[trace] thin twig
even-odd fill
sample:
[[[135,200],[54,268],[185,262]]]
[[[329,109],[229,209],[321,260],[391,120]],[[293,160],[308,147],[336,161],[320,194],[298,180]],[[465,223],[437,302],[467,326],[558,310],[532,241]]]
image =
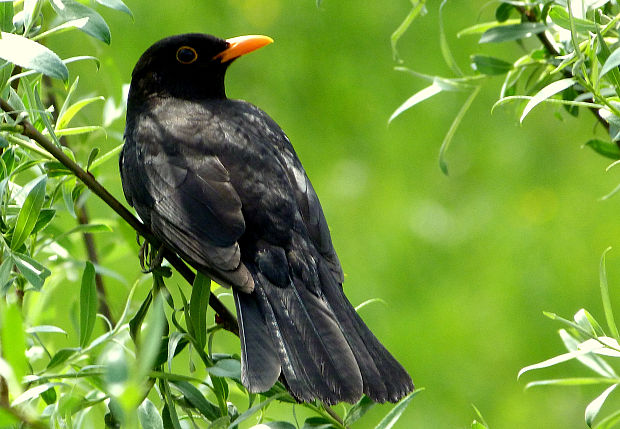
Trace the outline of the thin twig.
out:
[[[29,122],[25,120],[20,123],[23,127],[23,135],[35,141],[66,167],[96,195],[122,218],[139,234],[157,248],[163,245],[142,222],[138,219],[88,172],[83,169],[71,159],[58,147],[40,132]],[[214,309],[222,323],[223,328],[239,336],[238,324],[235,317],[214,294],[210,294],[209,304]],[[172,250],[165,248],[164,256],[175,269],[185,278],[188,283],[193,284],[195,274]],[[18,115],[5,99],[0,99],[0,108],[10,115],[14,120]]]

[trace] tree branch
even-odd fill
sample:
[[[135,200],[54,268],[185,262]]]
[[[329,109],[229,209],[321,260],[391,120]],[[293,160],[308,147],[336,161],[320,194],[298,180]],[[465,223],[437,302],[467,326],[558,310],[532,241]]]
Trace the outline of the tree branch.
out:
[[[142,222],[138,219],[88,172],[83,169],[66,155],[62,150],[35,128],[30,122],[24,120],[20,123],[23,127],[22,134],[36,142],[66,167],[96,195],[111,208],[135,230],[155,247],[160,247],[162,244]],[[210,294],[209,304],[214,309],[222,323],[223,328],[239,336],[239,328],[235,317],[214,294]],[[165,247],[164,256],[175,269],[185,278],[188,283],[193,284],[195,274],[171,249]],[[0,108],[8,114],[15,120],[18,115],[5,99],[0,99]]]

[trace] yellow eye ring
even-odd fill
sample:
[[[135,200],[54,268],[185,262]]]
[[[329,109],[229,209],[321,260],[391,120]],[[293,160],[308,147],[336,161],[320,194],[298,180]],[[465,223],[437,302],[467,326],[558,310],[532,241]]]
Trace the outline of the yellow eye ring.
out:
[[[198,55],[195,49],[189,46],[181,46],[176,53],[176,60],[182,64],[190,64],[194,62],[198,59]]]

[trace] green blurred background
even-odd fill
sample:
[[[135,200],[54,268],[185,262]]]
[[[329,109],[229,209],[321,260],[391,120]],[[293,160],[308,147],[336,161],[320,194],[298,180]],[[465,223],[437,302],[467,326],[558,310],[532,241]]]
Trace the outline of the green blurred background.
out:
[[[412,403],[397,428],[464,428],[472,422],[475,403],[492,428],[548,427],[582,428],[584,406],[600,392],[594,388],[541,388],[524,391],[524,384],[532,379],[565,375],[591,375],[574,363],[515,379],[520,368],[563,352],[555,323],[542,316],[545,309],[570,318],[582,306],[603,320],[598,288],[598,263],[603,249],[620,243],[620,226],[616,220],[620,197],[600,201],[620,180],[619,170],[604,171],[609,162],[580,145],[601,131],[586,110],[576,120],[555,107],[538,107],[519,127],[514,105],[490,111],[502,82],[498,79],[486,86],[465,118],[448,153],[450,176],[443,175],[438,166],[438,148],[467,93],[441,94],[403,114],[388,127],[387,118],[408,97],[427,83],[394,69],[389,37],[410,10],[410,1],[364,2],[325,0],[318,9],[313,0],[163,1],[126,1],[136,18],[98,8],[113,31],[111,47],[93,41],[87,36],[56,36],[49,45],[63,57],[95,52],[102,62],[98,73],[92,64],[72,66],[72,75],[80,74],[81,92],[115,96],[117,101],[138,57],[151,44],[165,36],[186,32],[207,32],[223,37],[257,33],[272,36],[276,43],[234,63],[227,76],[228,96],[250,101],[267,111],[289,135],[320,197],[346,275],[345,291],[355,305],[373,297],[386,301],[363,308],[360,313],[379,338],[409,370],[417,386],[427,388]],[[475,37],[456,39],[458,29],[493,18],[493,6],[483,8],[485,1],[449,2],[444,13],[446,31],[458,64],[468,71],[469,54],[483,52],[512,61],[524,52],[517,44],[480,47]],[[427,15],[417,19],[398,44],[403,65],[424,73],[451,76],[440,55],[438,2],[429,2]],[[122,274],[124,281],[106,278],[114,313],[119,316],[130,286],[140,274],[132,232],[118,223],[126,241],[113,234],[98,236],[103,266]],[[78,285],[53,285],[49,286],[56,305],[46,307],[48,318],[76,306],[66,295]],[[614,249],[607,258],[613,304],[620,305],[620,252]],[[96,176],[123,201],[116,162],[111,162]],[[108,150],[118,144],[125,121],[116,120],[104,141],[102,134],[88,141]],[[373,427],[391,405],[376,406],[356,428]],[[112,216],[110,210],[91,198],[88,205],[94,219]],[[218,338],[218,348],[236,353],[239,341],[227,334]],[[101,106],[89,110],[90,116],[101,118]],[[281,408],[284,418],[292,418],[289,408]]]

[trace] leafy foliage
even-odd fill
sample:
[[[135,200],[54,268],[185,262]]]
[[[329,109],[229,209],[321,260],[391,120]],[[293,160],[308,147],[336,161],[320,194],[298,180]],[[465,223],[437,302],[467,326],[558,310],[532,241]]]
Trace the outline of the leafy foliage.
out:
[[[84,204],[94,193],[135,228],[141,225],[92,177],[97,168],[117,157],[122,143],[104,153],[94,144],[104,136],[103,129],[124,113],[115,100],[94,95],[78,99],[79,76],[74,76],[71,64],[83,60],[99,61],[94,57],[81,55],[63,59],[43,42],[65,32],[76,38],[86,35],[106,44],[111,42],[110,29],[99,11],[75,0],[30,0],[0,3],[0,137],[0,339],[0,426],[111,427],[177,428],[191,426],[234,429],[242,423],[255,427],[290,428],[292,423],[270,420],[268,410],[276,401],[291,407],[291,419],[295,419],[295,407],[305,407],[310,415],[303,424],[308,428],[342,428],[359,420],[373,405],[366,397],[345,410],[344,418],[320,403],[298,405],[280,383],[260,396],[247,392],[241,383],[239,355],[213,352],[215,337],[225,329],[222,323],[209,323],[208,304],[219,287],[201,274],[195,276],[189,301],[184,288],[167,289],[172,272],[168,266],[160,266],[159,253],[142,250],[148,274],[134,281],[119,319],[115,321],[108,309],[101,274],[116,276],[111,270],[98,264],[90,235],[96,233],[121,234],[125,226],[111,216],[91,223]],[[43,307],[40,291],[60,286],[77,303],[72,326],[34,325],[37,306]],[[378,427],[391,428],[413,398],[413,393],[392,409]],[[74,236],[83,237],[92,261],[73,257]],[[99,5],[133,16],[130,9],[120,0],[96,0]],[[104,116],[99,123],[83,113],[104,100]],[[141,302],[134,298],[149,275],[152,279],[152,288]],[[233,398],[243,397],[243,402],[233,403]],[[65,341],[53,340],[61,335]]]

